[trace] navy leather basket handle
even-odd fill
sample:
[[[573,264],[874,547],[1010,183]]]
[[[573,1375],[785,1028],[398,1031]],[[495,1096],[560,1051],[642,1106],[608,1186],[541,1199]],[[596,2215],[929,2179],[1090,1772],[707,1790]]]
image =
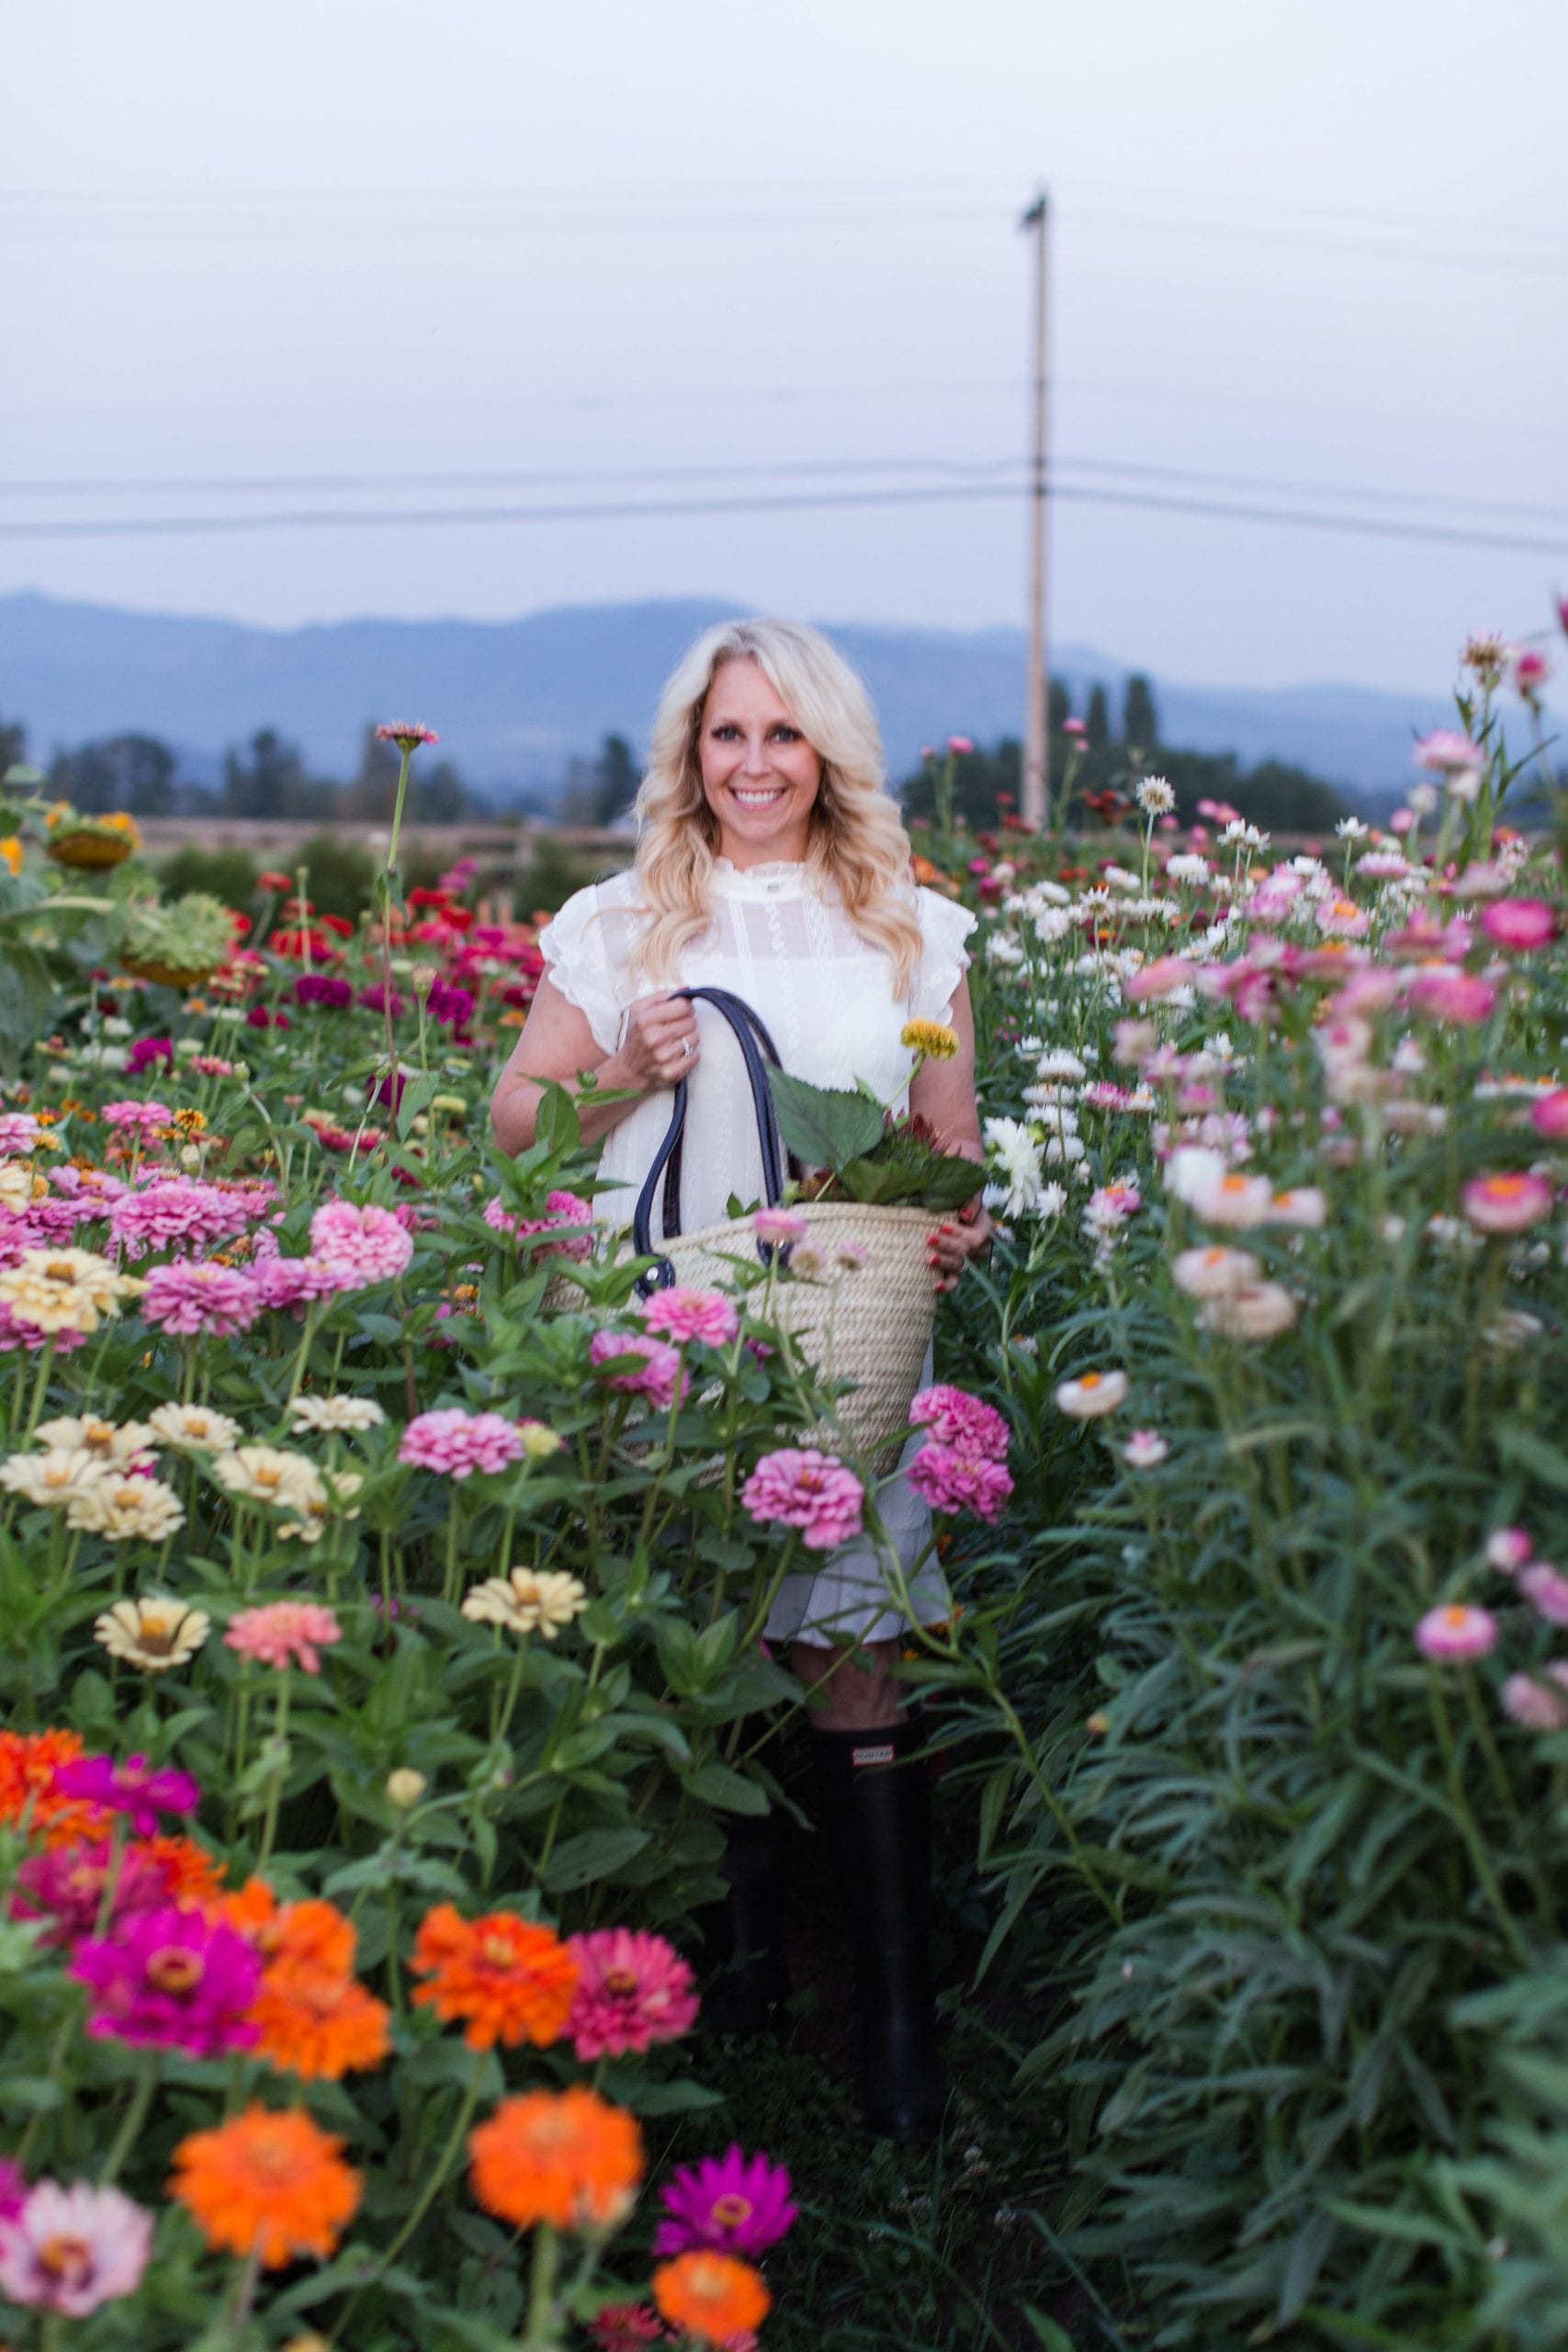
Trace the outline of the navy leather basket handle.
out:
[[[686,1001],[710,1003],[728,1023],[740,1051],[751,1093],[761,1158],[764,1195],[769,1207],[781,1203],[787,1166],[766,1073],[764,1057],[777,1066],[781,1058],[764,1024],[751,1008],[731,992],[716,987],[694,986],[673,992]],[[654,1254],[651,1232],[653,1204],[663,1178],[662,1230],[665,1240],[680,1234],[680,1188],[683,1136],[688,1103],[688,1080],[682,1077],[676,1085],[671,1124],[647,1174],[635,1209],[632,1227],[634,1250],[639,1256]],[[655,1266],[637,1280],[642,1295],[674,1283],[674,1268],[668,1258],[660,1257]],[[759,1242],[759,1253],[766,1263],[771,1254],[770,1245]]]

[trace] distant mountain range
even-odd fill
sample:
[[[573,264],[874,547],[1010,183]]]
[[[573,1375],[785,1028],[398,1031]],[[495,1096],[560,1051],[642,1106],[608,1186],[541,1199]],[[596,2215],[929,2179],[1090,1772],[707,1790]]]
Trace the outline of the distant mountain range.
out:
[[[547,792],[560,783],[570,757],[592,752],[607,731],[620,732],[642,749],[662,680],[695,634],[737,607],[694,600],[559,608],[505,622],[370,619],[274,630],[221,620],[143,614],[23,593],[0,597],[0,718],[26,722],[32,756],[44,761],[56,747],[135,730],[176,745],[193,777],[215,777],[222,752],[268,724],[299,745],[312,768],[331,775],[353,773],[366,720],[404,717],[427,721],[470,783],[489,790]],[[1386,801],[1408,780],[1412,732],[1450,718],[1442,695],[1409,695],[1327,684],[1266,690],[1190,685],[1153,677],[1163,740],[1184,748],[1293,763],[1355,793]],[[825,623],[868,684],[879,709],[893,774],[911,770],[922,745],[962,732],[983,743],[1020,733],[1024,640],[1011,628],[967,632]],[[1116,709],[1129,665],[1085,648],[1068,647],[1052,657],[1081,712],[1089,684],[1104,683]]]

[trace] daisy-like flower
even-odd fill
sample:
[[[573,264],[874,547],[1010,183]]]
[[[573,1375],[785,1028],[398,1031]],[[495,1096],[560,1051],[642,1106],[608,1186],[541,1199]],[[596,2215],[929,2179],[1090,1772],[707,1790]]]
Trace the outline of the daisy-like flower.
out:
[[[547,1641],[553,1641],[560,1629],[570,1623],[588,1605],[589,1596],[582,1584],[570,1574],[515,1567],[506,1576],[488,1578],[469,1591],[462,1603],[462,1614],[473,1622],[497,1624],[521,1637],[538,1630]]]
[[[754,1520],[762,1524],[779,1523],[800,1530],[803,1545],[809,1550],[829,1551],[863,1530],[863,1489],[860,1481],[840,1462],[814,1449],[784,1448],[761,1456],[742,1490],[742,1503]]]
[[[1056,1408],[1066,1417],[1077,1419],[1097,1419],[1116,1411],[1126,1399],[1129,1385],[1125,1372],[1119,1369],[1103,1374],[1094,1370],[1059,1384],[1053,1394]]]
[[[900,1032],[899,1043],[902,1046],[929,1059],[942,1060],[953,1058],[958,1051],[958,1040],[952,1027],[942,1023],[928,1019],[913,1018],[905,1023]]]
[[[1525,1171],[1483,1176],[1470,1180],[1461,1188],[1461,1205],[1467,1221],[1480,1231],[1508,1236],[1524,1231],[1551,1216],[1553,1204],[1552,1185],[1544,1178]]]
[[[210,1618],[203,1611],[164,1596],[148,1595],[137,1600],[123,1600],[113,1604],[95,1620],[94,1635],[111,1656],[152,1673],[164,1672],[187,1662],[205,1644],[210,1630]]]
[[[1260,1271],[1258,1260],[1250,1251],[1216,1245],[1204,1248],[1196,1247],[1179,1252],[1172,1263],[1172,1276],[1178,1287],[1190,1296],[1206,1299],[1225,1295],[1257,1280]]]
[[[306,2255],[328,2258],[360,2201],[361,2177],[342,2161],[342,2138],[323,2132],[304,2109],[271,2110],[254,2103],[217,2128],[189,2135],[175,2148],[171,2194],[188,2210],[209,2247],[244,2257],[255,2253],[266,2268],[280,2268]]]
[[[573,1936],[568,1942],[580,1972],[565,2030],[580,2062],[587,2064],[604,2057],[645,2052],[653,2043],[682,2037],[695,2022],[700,2008],[691,1968],[663,1938],[650,1932],[616,1928]]]
[[[432,2006],[441,2022],[463,2019],[467,2044],[476,2050],[529,2042],[544,2048],[560,2038],[572,2006],[580,1966],[571,1951],[551,1930],[508,1912],[497,1912],[466,1922],[450,1903],[434,1906],[424,1917],[416,1935],[411,1965],[414,1973],[430,1979],[412,1994],[415,2006]]]
[[[362,1432],[385,1422],[384,1409],[374,1399],[346,1395],[321,1396],[301,1396],[294,1397],[288,1408],[297,1431],[321,1433]]]
[[[157,1442],[157,1434],[150,1423],[136,1421],[117,1425],[91,1416],[82,1417],[59,1417],[39,1424],[33,1433],[35,1442],[51,1449],[87,1452],[109,1467],[123,1468],[146,1465]]]
[[[539,2090],[502,2099],[491,2118],[471,2133],[468,2143],[474,2195],[484,2209],[521,2229],[546,2222],[561,2231],[613,2229],[631,2211],[645,2170],[642,2140],[636,2118],[576,2085],[561,2092]]]
[[[421,746],[436,744],[440,739],[435,730],[422,723],[399,721],[377,725],[375,731],[378,740],[395,743],[401,752],[410,752]]]
[[[147,1426],[163,1442],[184,1451],[224,1453],[231,1452],[240,1434],[240,1425],[230,1418],[207,1408],[170,1403],[160,1407],[149,1415]]]
[[[1274,1193],[1266,1223],[1283,1225],[1304,1229],[1321,1229],[1327,1221],[1327,1204],[1324,1193],[1317,1186],[1300,1186]]]
[[[231,1621],[223,1636],[224,1644],[241,1655],[283,1671],[292,1664],[313,1675],[321,1673],[321,1649],[342,1639],[342,1628],[333,1611],[321,1604],[285,1600],[239,1611]]]
[[[162,1543],[186,1522],[186,1511],[173,1487],[158,1480],[134,1474],[121,1476],[105,1475],[72,1497],[66,1507],[66,1525],[73,1530],[104,1535],[111,1540]]]
[[[1176,796],[1174,788],[1168,779],[1158,775],[1141,778],[1135,788],[1135,797],[1139,808],[1147,816],[1158,816],[1171,813],[1176,808]]]
[[[1418,1647],[1427,1658],[1436,1661],[1469,1661],[1487,1654],[1495,1644],[1498,1630],[1495,1619],[1486,1610],[1458,1604],[1448,1604],[1432,1609],[1418,1622],[1415,1637]]]
[[[48,1335],[68,1331],[85,1334],[95,1331],[102,1319],[118,1315],[121,1299],[136,1295],[141,1286],[137,1279],[118,1273],[106,1260],[84,1250],[25,1250],[16,1265],[0,1273],[0,1299],[17,1319]]]
[[[722,2157],[702,2159],[696,2165],[678,2167],[660,2194],[667,2213],[656,2229],[651,2250],[656,2258],[676,2255],[696,2248],[707,2248],[755,2259],[785,2236],[798,2217],[788,2171],[760,2154],[747,2158],[739,2144],[732,2143]]]
[[[269,1446],[242,1445],[232,1452],[218,1453],[209,1464],[211,1476],[230,1493],[242,1499],[320,1517],[330,1499],[315,1464],[303,1453]]]
[[[109,1475],[100,1458],[82,1448],[68,1450],[53,1448],[40,1454],[12,1454],[0,1466],[0,1488],[17,1494],[34,1507],[63,1508],[104,1482]]]
[[[1143,1470],[1157,1467],[1168,1458],[1169,1450],[1168,1441],[1156,1430],[1134,1430],[1121,1448],[1122,1458],[1130,1468]]]
[[[772,2305],[772,2296],[759,2271],[730,2255],[709,2249],[695,2249],[674,2257],[655,2270],[651,2283],[657,2308],[672,2327],[709,2346],[720,2346],[759,2327]]]
[[[45,2178],[27,2193],[17,2212],[0,2221],[0,2293],[16,2305],[75,2319],[89,2315],[106,2302],[132,2294],[139,2285],[152,2251],[153,2217],[116,2188],[77,2181],[67,2187]]]

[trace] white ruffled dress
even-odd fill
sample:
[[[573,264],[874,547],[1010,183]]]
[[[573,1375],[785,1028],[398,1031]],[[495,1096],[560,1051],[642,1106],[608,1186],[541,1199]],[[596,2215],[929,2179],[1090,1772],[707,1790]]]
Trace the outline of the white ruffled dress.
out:
[[[721,986],[751,1005],[770,1033],[785,1069],[820,1085],[847,1088],[862,1078],[887,1101],[906,1087],[913,1060],[897,1038],[908,1018],[946,1019],[969,957],[964,944],[976,918],[933,891],[909,888],[924,944],[907,996],[896,997],[890,959],[855,932],[837,898],[802,865],[781,864],[739,870],[720,858],[713,874],[711,925],[681,954],[680,984]],[[739,1052],[723,1018],[710,1006],[695,1007],[702,1052],[690,1083],[682,1192],[682,1224],[688,1232],[724,1219],[731,1194],[745,1203],[761,1198],[762,1170],[750,1094]],[[605,1055],[619,1046],[631,1004],[663,989],[643,974],[634,953],[645,922],[634,875],[626,873],[574,894],[543,933],[541,945],[554,987],[582,1012]],[[768,1620],[769,1639],[828,1645],[836,1638],[893,1639],[908,1621],[891,1600],[871,1545],[854,1542],[828,1555],[819,1571],[787,1577]],[[605,1138],[599,1172],[609,1187],[595,1199],[600,1220],[627,1226],[639,1188],[668,1127],[672,1098],[662,1090],[638,1104]],[[931,1513],[902,1475],[914,1442],[898,1468],[878,1485],[875,1506],[908,1569],[927,1548]],[[933,1556],[915,1573],[910,1592],[920,1623],[947,1614],[946,1584]]]

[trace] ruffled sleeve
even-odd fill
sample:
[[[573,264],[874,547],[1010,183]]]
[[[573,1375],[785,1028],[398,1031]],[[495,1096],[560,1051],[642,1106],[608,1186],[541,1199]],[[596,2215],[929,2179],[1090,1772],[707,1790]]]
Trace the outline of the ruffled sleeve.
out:
[[[960,982],[971,961],[965,943],[977,920],[972,912],[923,886],[917,890],[917,910],[922,936],[922,951],[909,990],[910,1017],[948,1022]]]
[[[540,934],[539,944],[553,986],[586,1017],[597,1045],[607,1054],[615,1050],[620,1040],[624,1009],[605,937],[604,917],[598,887],[591,885],[570,897]]]

